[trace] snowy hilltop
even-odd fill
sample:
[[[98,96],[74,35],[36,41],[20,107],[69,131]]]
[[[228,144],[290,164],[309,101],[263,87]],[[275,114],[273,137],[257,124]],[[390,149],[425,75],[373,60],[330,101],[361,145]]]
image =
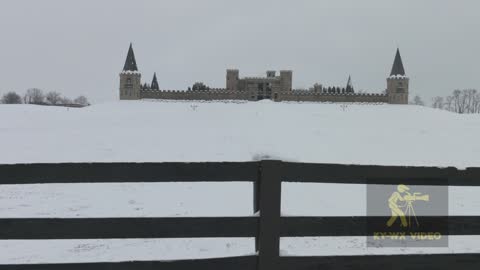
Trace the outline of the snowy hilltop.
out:
[[[180,161],[198,162],[207,161],[246,161],[267,158],[301,162],[357,164],[430,166],[454,166],[460,168],[480,166],[480,144],[476,143],[480,135],[480,115],[462,115],[413,105],[288,103],[260,102],[211,102],[123,101],[97,105],[81,109],[22,105],[0,105],[0,164],[68,162],[157,162]]]

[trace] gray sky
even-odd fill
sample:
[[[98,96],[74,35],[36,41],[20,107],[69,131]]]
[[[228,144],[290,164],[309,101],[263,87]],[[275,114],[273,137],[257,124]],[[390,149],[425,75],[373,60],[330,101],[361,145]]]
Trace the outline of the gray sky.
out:
[[[397,44],[400,48],[407,74],[411,79],[410,92],[423,96],[427,100],[436,95],[446,95],[456,88],[480,88],[480,0],[450,0],[335,0],[287,0],[155,0],[150,1],[128,0],[81,0],[76,1],[54,0],[0,0],[0,72],[1,76],[0,93],[13,90],[23,93],[27,88],[36,87],[46,90],[55,90],[71,97],[86,95],[96,103],[118,99],[118,74],[123,66],[129,43],[133,42],[138,66],[145,80],[149,81],[156,70],[161,89],[185,89],[196,81],[202,81],[212,87],[225,87],[225,68],[239,68],[241,76],[263,75],[267,69],[293,69],[294,88],[308,87],[317,82],[327,85],[344,85],[351,73],[355,88],[378,93],[386,88],[385,78],[389,75]]]

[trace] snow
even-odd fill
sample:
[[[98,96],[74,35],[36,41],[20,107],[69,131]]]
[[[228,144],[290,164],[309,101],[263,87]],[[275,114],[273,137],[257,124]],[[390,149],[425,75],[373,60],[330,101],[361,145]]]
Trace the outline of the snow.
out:
[[[127,183],[65,184],[9,185],[0,186],[0,217],[4,218],[27,217],[54,218],[136,217],[171,217],[188,216],[192,217],[239,216],[248,216],[253,215],[253,198],[252,183],[244,182],[223,183],[213,182],[200,183],[141,183],[137,184]],[[215,190],[221,190],[221,192],[211,192]]]
[[[394,79],[403,79],[408,77],[405,75],[395,74],[397,75],[393,75],[389,76],[389,78]]]
[[[461,253],[480,253],[480,247],[478,244],[480,241],[480,236],[449,236],[449,247],[427,247],[417,248],[385,247],[377,248],[367,247],[366,241],[365,237],[309,237],[287,238],[282,238],[280,244],[281,256],[328,256],[351,255],[380,255],[403,254],[438,254]]]
[[[302,162],[324,162],[328,163],[467,167],[479,165],[480,146],[476,142],[480,134],[480,115],[461,115],[422,107],[406,105],[388,105],[249,102],[194,102],[122,101],[79,109],[22,105],[0,105],[0,163],[92,162],[129,161],[133,162],[190,161],[245,161],[269,158]],[[253,187],[251,183],[215,183],[128,183],[9,185],[0,185],[0,218],[57,217],[81,218],[96,217],[167,217],[190,216],[259,216],[253,210]],[[83,262],[141,260],[168,260],[238,256],[254,254],[254,238],[199,238],[195,239],[135,239],[57,240],[0,240],[0,264]],[[366,213],[366,186],[346,184],[284,183],[282,187],[282,216],[360,216]],[[367,248],[365,237],[306,237],[281,239],[281,254],[285,256],[432,253],[461,253],[480,252],[480,236],[450,236],[448,248]],[[449,187],[449,210],[451,215],[480,215],[480,187]],[[350,200],[336,200],[342,196]]]
[[[140,74],[138,75],[142,74],[138,71],[134,71],[128,70],[126,71],[124,70],[119,73],[121,74]]]
[[[95,262],[159,260],[204,259],[208,258],[241,256],[254,255],[254,239],[246,238],[198,238],[196,239],[102,239],[80,240],[46,240],[34,241],[22,240],[0,241],[0,264],[28,264],[51,263],[78,263]]]
[[[414,105],[360,104],[278,103],[269,101],[255,102],[190,102],[122,101],[92,106],[80,109],[23,105],[1,105],[0,110],[0,164],[66,162],[96,162],[229,161],[248,161],[260,158],[272,158],[290,161],[324,163],[431,166],[454,166],[460,168],[480,165],[480,144],[474,143],[480,135],[480,115],[461,115]]]

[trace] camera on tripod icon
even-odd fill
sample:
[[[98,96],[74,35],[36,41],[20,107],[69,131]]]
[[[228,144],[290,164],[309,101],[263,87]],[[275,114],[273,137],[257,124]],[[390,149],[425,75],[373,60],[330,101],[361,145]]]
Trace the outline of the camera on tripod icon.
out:
[[[422,193],[416,192],[412,194],[408,192],[405,192],[408,194],[404,196],[404,198],[407,202],[420,201],[424,201],[428,202],[429,200],[429,195],[427,194],[423,194],[422,196]]]

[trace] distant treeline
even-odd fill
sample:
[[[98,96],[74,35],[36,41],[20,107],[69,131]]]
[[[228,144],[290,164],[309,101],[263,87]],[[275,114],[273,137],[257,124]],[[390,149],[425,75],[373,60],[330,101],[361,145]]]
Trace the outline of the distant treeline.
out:
[[[433,98],[432,101],[431,107],[445,110],[462,114],[480,113],[480,93],[475,89],[468,89],[458,90],[458,89],[453,91],[451,95],[445,97],[439,96]],[[410,103],[416,105],[426,106],[425,102],[417,94]]]
[[[5,104],[33,104],[40,105],[61,106],[80,107],[89,106],[90,104],[86,96],[78,96],[77,98],[73,99],[64,96],[58,92],[54,91],[50,91],[45,93],[43,90],[36,88],[29,88],[23,96],[13,91],[9,92],[5,94],[1,97],[0,103]]]

